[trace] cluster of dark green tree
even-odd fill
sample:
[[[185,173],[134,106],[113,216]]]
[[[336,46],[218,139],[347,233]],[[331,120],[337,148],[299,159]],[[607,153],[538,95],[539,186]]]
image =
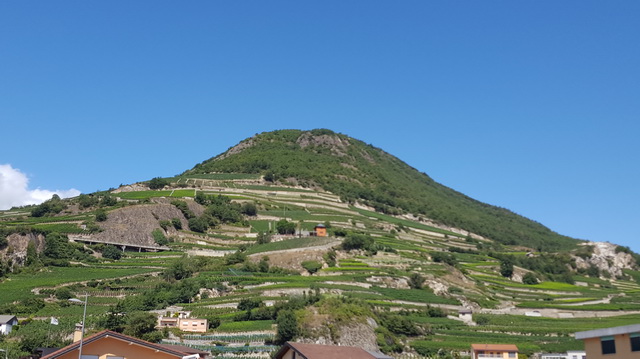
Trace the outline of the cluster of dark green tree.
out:
[[[91,262],[95,262],[98,260],[91,255],[93,251],[78,243],[70,242],[66,235],[54,232],[46,234],[44,250],[39,254],[33,241],[29,242],[27,249],[27,255],[25,261],[25,266],[30,267],[53,266],[70,266],[69,261],[75,260]]]
[[[91,194],[82,194],[78,196],[75,200],[78,204],[80,209],[84,209],[93,207],[97,206],[104,207],[109,207],[114,206],[119,203],[116,198],[112,196],[107,192],[99,192]]]
[[[210,228],[214,228],[222,224],[231,224],[248,225],[244,215],[253,216],[257,214],[257,209],[255,203],[251,202],[246,202],[242,204],[232,202],[229,197],[220,195],[207,195],[202,192],[198,192],[195,197],[196,202],[206,207],[204,213],[200,216],[196,216],[194,212],[189,209],[186,201],[176,200],[170,202],[180,210],[188,221],[189,229],[196,232],[204,233]],[[171,221],[174,226],[178,225],[177,222]]]
[[[526,280],[524,277],[525,284],[536,284],[539,280],[539,276],[547,280],[564,282],[572,284],[574,283],[573,275],[576,269],[575,259],[566,253],[552,254],[541,253],[534,256],[516,256],[503,253],[489,252],[488,255],[500,261],[500,272],[503,277],[511,277],[515,266],[521,267],[537,273],[538,275],[530,273],[526,275]]]
[[[444,224],[465,229],[505,244],[518,244],[545,250],[555,250],[573,248],[578,241],[558,234],[539,224],[505,209],[482,203],[442,185],[398,159],[377,148],[341,134],[319,128],[311,131],[285,130],[263,133],[245,141],[247,145],[242,151],[229,155],[212,158],[197,165],[184,174],[194,174],[216,172],[239,173],[262,173],[267,180],[285,182],[289,178],[296,178],[301,185],[318,186],[341,196],[347,202],[361,201],[374,207],[380,212],[394,214],[407,212],[428,217]]]
[[[161,189],[170,184],[170,181],[167,179],[158,177],[154,177],[150,181],[146,182],[150,189],[155,190]]]
[[[63,210],[67,208],[66,203],[56,194],[54,194],[51,199],[48,200],[39,205],[35,206],[31,211],[31,216],[36,217],[51,216],[59,213]]]

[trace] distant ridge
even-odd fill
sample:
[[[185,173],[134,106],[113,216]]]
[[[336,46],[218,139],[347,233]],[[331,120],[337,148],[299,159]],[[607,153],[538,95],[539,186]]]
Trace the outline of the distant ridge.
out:
[[[310,131],[294,130],[282,130],[261,133],[246,139],[223,153],[197,165],[182,174],[227,173],[262,174],[268,181],[323,189],[339,195],[346,202],[359,202],[374,207],[377,211],[390,214],[410,213],[428,218],[448,226],[460,228],[508,245],[521,245],[540,250],[551,251],[573,248],[579,241],[552,231],[541,224],[516,214],[509,210],[483,203],[436,182],[427,175],[418,171],[397,158],[380,149],[348,136],[325,129],[315,129]]]

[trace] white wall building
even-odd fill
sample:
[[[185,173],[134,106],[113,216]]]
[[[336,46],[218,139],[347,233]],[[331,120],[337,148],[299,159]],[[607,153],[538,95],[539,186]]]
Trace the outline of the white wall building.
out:
[[[9,334],[11,331],[13,326],[17,325],[18,324],[18,320],[15,316],[7,315],[0,315],[0,334],[5,335]]]

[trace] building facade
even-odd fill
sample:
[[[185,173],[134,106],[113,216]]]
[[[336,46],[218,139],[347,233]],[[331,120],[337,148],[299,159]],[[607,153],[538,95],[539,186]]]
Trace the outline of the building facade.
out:
[[[508,344],[471,344],[471,359],[518,359],[518,349],[516,345]]]
[[[578,332],[575,335],[576,338],[584,341],[586,355],[590,359],[631,359],[636,358],[640,359],[640,324]]]
[[[78,341],[45,356],[41,359],[76,359],[80,357],[79,349],[82,348],[81,359],[138,359],[142,358],[165,359],[182,359],[187,357],[191,357],[190,354],[159,344],[149,342],[119,333],[110,331],[103,331],[85,338],[82,342]]]
[[[208,319],[190,318],[162,317],[159,317],[158,320],[157,328],[177,328],[182,331],[189,332],[194,332],[203,333],[208,330]]]
[[[8,315],[0,315],[0,334],[5,335],[9,334],[11,331],[13,326],[17,325],[18,321],[16,316]]]

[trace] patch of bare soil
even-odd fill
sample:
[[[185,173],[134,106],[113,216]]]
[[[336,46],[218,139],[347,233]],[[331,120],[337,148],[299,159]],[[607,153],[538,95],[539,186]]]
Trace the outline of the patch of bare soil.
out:
[[[323,255],[332,247],[340,243],[340,241],[333,241],[326,244],[314,247],[298,248],[277,251],[258,253],[250,255],[249,259],[257,263],[262,257],[266,256],[269,258],[269,262],[280,267],[298,271],[305,271],[300,264],[305,261],[314,260],[322,262],[323,260]]]
[[[158,221],[176,218],[180,218],[184,229],[188,228],[188,224],[181,212],[173,205],[162,203],[155,203],[157,204],[142,205],[126,207],[109,212],[106,221],[98,224],[104,230],[91,236],[94,240],[133,245],[155,246],[156,244],[151,234],[153,230],[161,228]],[[173,235],[173,229],[170,228],[166,235]]]

